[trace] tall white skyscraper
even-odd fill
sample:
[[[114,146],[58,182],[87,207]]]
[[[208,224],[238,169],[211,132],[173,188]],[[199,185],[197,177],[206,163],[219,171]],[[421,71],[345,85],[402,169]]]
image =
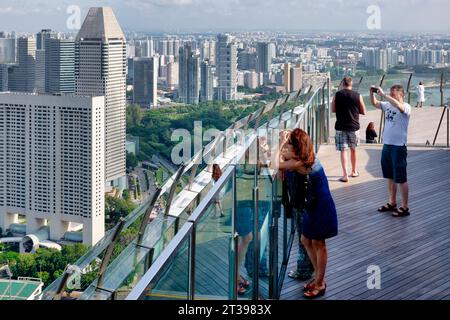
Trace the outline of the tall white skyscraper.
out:
[[[218,85],[218,100],[221,101],[235,100],[237,93],[237,45],[232,42],[231,35],[225,34],[218,35],[216,63],[217,67]]]
[[[105,96],[105,159],[107,188],[112,185],[126,188],[126,155],[125,151],[126,129],[126,74],[127,70],[126,47],[126,39],[112,9],[108,7],[91,8],[76,38],[75,52],[75,77],[76,93],[83,96]]]
[[[50,226],[50,240],[59,241],[67,231],[71,231],[73,224],[83,224],[83,242],[91,246],[104,237],[104,97],[57,96],[26,93],[0,93],[0,227],[4,230],[8,229],[12,223],[17,223],[19,214],[25,216],[28,234],[36,233],[42,226]]]

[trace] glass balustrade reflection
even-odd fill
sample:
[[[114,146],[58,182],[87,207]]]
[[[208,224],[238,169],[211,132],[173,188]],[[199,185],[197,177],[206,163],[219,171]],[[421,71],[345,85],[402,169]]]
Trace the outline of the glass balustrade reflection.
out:
[[[218,193],[214,196],[201,217],[196,223],[195,232],[195,300],[216,300],[214,299],[227,300],[230,296],[230,273],[233,266],[233,260],[230,254],[233,236],[232,221],[232,175],[230,175]]]

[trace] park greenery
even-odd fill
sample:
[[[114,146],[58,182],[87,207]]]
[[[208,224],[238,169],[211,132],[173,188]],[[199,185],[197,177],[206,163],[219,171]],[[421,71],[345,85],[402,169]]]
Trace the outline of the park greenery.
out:
[[[123,199],[109,196],[106,196],[105,207],[106,229],[110,229],[114,226],[119,222],[120,218],[128,216],[137,206],[131,201],[129,190],[123,191]]]
[[[140,153],[136,159],[140,161],[150,161],[153,155],[163,156],[170,159],[171,151],[178,141],[171,141],[172,132],[177,129],[185,129],[192,133],[195,121],[202,121],[203,130],[214,128],[220,130],[224,130],[237,120],[246,116],[264,105],[264,101],[258,100],[241,100],[243,101],[223,102],[207,102],[196,105],[186,105],[161,109],[155,109],[143,111],[134,105],[127,106],[127,133],[140,138]],[[268,96],[263,96],[267,101],[278,98],[278,94],[273,94]],[[133,166],[134,162],[131,156],[130,158],[127,165]]]
[[[5,265],[9,265],[14,278],[19,276],[26,277],[40,278],[44,282],[44,286],[46,286],[62,275],[67,265],[75,263],[79,258],[87,252],[88,246],[82,244],[66,245],[59,251],[55,249],[38,249],[35,253],[27,254],[23,254],[13,251],[6,251],[0,254],[0,266]],[[88,277],[91,275],[85,275]]]

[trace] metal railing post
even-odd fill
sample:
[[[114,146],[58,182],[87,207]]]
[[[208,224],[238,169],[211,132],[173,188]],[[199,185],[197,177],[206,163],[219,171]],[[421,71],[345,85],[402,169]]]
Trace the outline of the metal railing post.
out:
[[[196,246],[196,225],[194,222],[192,232],[190,236],[189,251],[189,275],[188,294],[189,300],[194,300],[195,298],[195,268]]]
[[[98,279],[97,283],[96,288],[102,290],[104,277],[107,266],[108,266],[112,256],[113,252],[115,246],[119,240],[120,236],[120,234],[125,224],[125,219],[122,217],[119,222],[117,226],[111,241],[107,248],[103,259],[102,260],[99,270],[98,275]]]
[[[257,154],[256,164],[254,170],[254,186],[253,190],[254,208],[253,217],[254,221],[253,230],[253,293],[253,300],[259,300],[259,263],[260,249],[259,245],[260,241],[259,222],[259,174],[258,165],[260,160],[259,149],[259,139],[256,139],[256,146]]]
[[[233,262],[231,267],[230,265],[230,275],[231,279],[228,280],[230,281],[229,296],[230,300],[237,300],[237,288],[238,282],[237,278],[239,273],[239,264],[238,266],[239,254],[238,250],[239,242],[239,236],[236,230],[237,224],[237,168],[235,165],[234,168],[232,178],[232,231],[232,246]]]

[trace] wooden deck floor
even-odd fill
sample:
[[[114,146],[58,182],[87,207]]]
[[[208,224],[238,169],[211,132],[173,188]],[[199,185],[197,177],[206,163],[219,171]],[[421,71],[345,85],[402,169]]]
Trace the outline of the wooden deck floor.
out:
[[[352,299],[387,300],[411,299],[415,300],[436,299],[450,299],[450,149],[410,147],[408,156],[410,191],[410,205],[412,216],[400,219],[378,213],[377,208],[387,202],[386,182],[382,178],[380,164],[381,146],[362,146],[359,151],[359,160],[361,177],[351,180],[349,184],[343,184],[336,181],[341,175],[339,156],[332,145],[321,147],[319,155],[330,181],[330,186],[338,209],[339,225],[339,236],[328,241],[329,261],[327,272],[328,291],[324,299],[337,300]],[[302,283],[286,277],[281,296],[281,300],[290,300],[303,299],[301,289]],[[372,265],[381,267],[381,290],[371,290],[367,288],[367,268]],[[292,249],[288,270],[295,269],[297,254],[297,243]]]

